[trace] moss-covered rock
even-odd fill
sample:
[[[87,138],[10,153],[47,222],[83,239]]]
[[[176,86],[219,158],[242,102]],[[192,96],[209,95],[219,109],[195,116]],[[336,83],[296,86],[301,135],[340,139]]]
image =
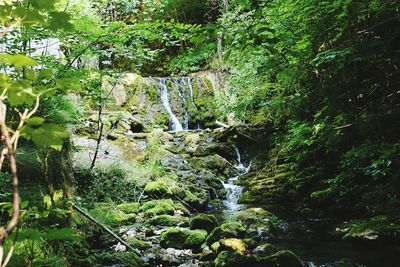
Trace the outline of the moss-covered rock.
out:
[[[254,265],[249,265],[249,263],[251,264],[251,262],[248,257],[245,256],[233,251],[223,251],[218,254],[218,255],[214,262],[215,267],[235,267],[252,266]]]
[[[227,239],[223,239],[219,241],[220,245],[220,250],[233,250],[242,255],[247,251],[247,246],[243,240],[235,238],[229,238]]]
[[[215,216],[214,215],[200,214],[199,214],[192,218],[192,219],[190,222],[190,228],[193,229],[203,229],[207,231],[209,233],[218,226],[218,222]]]
[[[170,199],[162,199],[160,200],[155,200],[144,203],[140,208],[140,210],[144,212],[146,216],[153,216],[166,214],[167,215],[173,215],[175,210],[173,205],[173,201]]]
[[[214,261],[215,267],[223,267],[221,266],[229,267],[241,267],[245,266],[258,267],[299,267],[303,266],[301,262],[297,256],[292,252],[287,250],[283,250],[278,252],[271,255],[265,256],[257,256],[246,254],[242,254],[235,251],[223,251],[219,253],[217,257]]]
[[[192,230],[172,228],[165,230],[161,233],[160,242],[161,247],[166,248],[170,248],[168,247],[179,249],[199,249],[204,242],[207,236],[207,232],[203,230]]]
[[[148,242],[140,240],[136,238],[130,238],[127,240],[131,247],[137,249],[141,250],[145,250],[151,247],[151,246]]]
[[[160,215],[150,219],[149,223],[152,225],[163,226],[176,226],[186,221],[186,219],[179,217],[168,215]]]
[[[292,252],[288,250],[281,250],[276,253],[269,256],[261,257],[255,257],[253,266],[274,267],[278,267],[282,266],[287,267],[302,267],[303,265],[299,258]]]
[[[139,209],[139,204],[137,203],[125,203],[117,205],[117,209],[127,214],[129,214],[138,213]]]
[[[161,181],[152,181],[154,182],[149,182],[145,187],[145,192],[149,195],[155,197],[163,197],[167,195],[171,195],[172,193],[172,192],[167,185],[167,184]]]
[[[246,232],[246,229],[240,223],[236,222],[231,222],[223,224],[219,227],[215,228],[207,238],[207,244],[211,245],[211,244],[220,240],[220,239],[235,238],[243,238]]]
[[[272,237],[280,228],[279,227],[280,222],[278,218],[273,214],[261,208],[248,208],[250,209],[241,210],[235,214],[235,219],[244,225],[247,229],[247,234],[248,236],[256,239]]]

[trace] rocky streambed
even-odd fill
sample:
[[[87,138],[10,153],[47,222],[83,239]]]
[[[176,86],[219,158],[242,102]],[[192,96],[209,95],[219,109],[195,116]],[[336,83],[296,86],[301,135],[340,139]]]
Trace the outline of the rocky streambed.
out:
[[[87,238],[81,246],[86,246],[87,250],[76,255],[74,266],[282,266],[395,266],[395,257],[400,251],[398,245],[381,248],[379,242],[364,242],[381,239],[387,229],[379,228],[380,222],[386,218],[377,217],[375,221],[362,224],[350,221],[346,224],[324,217],[295,212],[292,206],[285,204],[282,192],[286,189],[280,182],[290,176],[290,167],[274,159],[277,151],[270,148],[268,138],[272,134],[263,129],[251,128],[242,133],[235,128],[216,128],[212,102],[218,91],[212,81],[203,77],[165,78],[142,78],[136,75],[127,75],[122,83],[116,86],[114,92],[115,104],[107,107],[102,119],[106,129],[102,134],[101,143],[97,146],[99,122],[96,112],[87,111],[92,107],[85,107],[88,117],[78,128],[73,138],[75,173],[77,184],[78,201],[97,219],[108,226],[128,243],[129,247],[115,241],[106,234],[94,226],[78,220],[76,226]],[[92,171],[88,169],[96,154],[96,166]],[[204,126],[215,128],[201,130]]]

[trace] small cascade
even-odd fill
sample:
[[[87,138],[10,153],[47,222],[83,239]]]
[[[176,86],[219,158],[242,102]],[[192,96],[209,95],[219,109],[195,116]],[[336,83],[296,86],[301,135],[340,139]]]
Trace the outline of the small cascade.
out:
[[[161,100],[163,104],[169,115],[171,124],[171,130],[179,132],[184,130],[183,127],[181,123],[173,112],[171,108],[169,99],[168,97],[167,78],[159,78],[158,81],[158,88],[160,92],[161,96]]]
[[[237,163],[234,165],[238,172],[238,175],[235,176],[229,179],[228,179],[227,183],[224,183],[223,185],[227,192],[227,197],[224,203],[229,212],[234,212],[240,210],[242,207],[242,205],[238,204],[240,197],[242,193],[242,187],[238,185],[235,184],[238,179],[243,175],[244,175],[249,172],[249,171],[251,167],[251,163],[247,167],[242,163],[241,159],[241,155],[239,150],[235,145],[234,147],[237,157]]]
[[[199,80],[195,78],[189,77],[168,77],[164,78],[154,78],[160,95],[161,101],[169,116],[170,120],[171,130],[177,132],[192,129],[200,130],[201,128],[199,121],[201,117],[200,112],[195,103],[194,94],[193,83]],[[194,121],[197,121],[197,125],[194,127]]]

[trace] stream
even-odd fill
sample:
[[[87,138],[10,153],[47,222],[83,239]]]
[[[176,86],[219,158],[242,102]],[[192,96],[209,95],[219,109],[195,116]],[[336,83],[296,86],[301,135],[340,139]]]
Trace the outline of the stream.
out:
[[[173,203],[182,202],[184,207],[175,208],[169,213],[158,213],[153,216],[148,215],[145,210],[139,210],[134,223],[121,225],[117,230],[124,240],[135,239],[141,247],[138,252],[148,266],[208,266],[200,258],[202,252],[181,248],[163,247],[160,241],[163,231],[173,228],[179,231],[192,231],[189,221],[197,214],[215,215],[218,225],[236,220],[235,216],[252,208],[261,208],[277,216],[279,230],[271,234],[271,229],[252,229],[258,236],[249,253],[254,253],[260,245],[269,243],[282,250],[292,250],[301,260],[304,267],[393,267],[398,266],[397,257],[400,253],[400,248],[395,245],[383,245],[376,243],[363,243],[344,240],[334,232],[341,222],[332,218],[321,218],[307,217],[296,213],[292,207],[283,203],[257,206],[240,204],[240,200],[243,190],[240,181],[252,168],[252,159],[243,157],[238,147],[243,148],[243,145],[233,139],[217,139],[224,135],[225,128],[203,129],[204,122],[200,121],[200,106],[196,99],[199,93],[199,81],[191,77],[145,78],[148,84],[154,84],[158,95],[158,103],[152,103],[146,100],[145,92],[141,95],[137,95],[137,102],[142,103],[152,117],[157,111],[166,113],[167,127],[163,129],[154,129],[150,132],[132,132],[135,127],[127,126],[120,142],[105,141],[101,143],[98,160],[104,164],[114,164],[115,159],[121,159],[124,164],[131,166],[148,157],[147,145],[154,136],[158,136],[157,144],[164,155],[154,162],[167,173],[173,174],[174,179],[161,177],[160,184],[166,182],[163,194],[153,195],[140,192],[140,205],[144,206],[148,202],[167,199]],[[95,150],[96,144],[95,140],[84,137],[76,137],[75,144],[85,148],[80,152],[74,152],[79,162],[91,161],[87,151]],[[180,198],[178,200],[168,189],[174,187],[178,190],[185,190],[183,196],[194,203],[188,204]],[[171,224],[155,224],[153,218],[159,218],[172,220]],[[115,251],[122,252],[127,250],[120,244],[112,246]],[[136,116],[147,113],[137,111]],[[136,117],[135,123],[141,117]]]

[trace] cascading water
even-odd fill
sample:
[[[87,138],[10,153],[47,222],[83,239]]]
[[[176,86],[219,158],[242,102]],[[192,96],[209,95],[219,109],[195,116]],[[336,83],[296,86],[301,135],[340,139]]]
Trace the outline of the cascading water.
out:
[[[227,183],[222,184],[227,192],[227,197],[225,201],[224,200],[224,204],[228,210],[228,212],[234,212],[240,210],[242,207],[242,205],[238,204],[242,191],[242,187],[238,185],[235,184],[239,177],[248,173],[251,167],[251,163],[246,168],[244,165],[241,161],[241,155],[239,150],[235,145],[234,147],[237,157],[237,161],[236,165],[234,165],[238,172],[238,175],[235,176],[229,179],[228,179]]]
[[[188,130],[191,118],[196,118],[197,121],[199,121],[201,116],[200,115],[199,110],[195,103],[194,99],[193,84],[196,80],[196,78],[188,77],[169,77],[167,78],[156,78],[157,87],[161,97],[161,101],[167,112],[169,116],[171,126],[171,130],[177,132],[181,131]],[[173,98],[174,95],[179,97],[180,102],[176,104],[176,98],[177,97]],[[194,110],[198,114],[189,114],[189,110]],[[199,122],[197,125],[197,130],[201,129]],[[175,105],[173,105],[174,101],[170,102],[175,98]],[[172,107],[176,108],[174,111]]]
[[[158,81],[158,88],[160,92],[161,96],[161,100],[163,104],[169,115],[171,124],[171,130],[174,131],[183,131],[183,127],[181,123],[173,112],[171,108],[168,96],[167,79],[168,78],[159,78]]]

